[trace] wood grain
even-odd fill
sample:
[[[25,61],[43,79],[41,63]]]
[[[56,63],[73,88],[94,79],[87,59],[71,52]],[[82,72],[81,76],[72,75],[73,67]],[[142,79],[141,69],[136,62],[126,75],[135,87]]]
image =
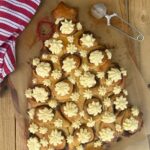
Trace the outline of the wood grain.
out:
[[[143,33],[145,37],[144,41],[140,42],[141,43],[135,42],[134,41],[134,45],[136,50],[137,55],[136,55],[139,60],[139,66],[142,74],[147,84],[150,83],[150,68],[149,70],[150,62],[150,48],[149,44],[150,40],[150,29],[149,31],[150,23],[150,0],[129,0],[129,21],[139,29]]]
[[[11,97],[10,91],[7,91],[4,96],[0,98],[0,149],[3,150],[16,150],[15,138],[16,130],[15,125],[15,121],[14,110]]]

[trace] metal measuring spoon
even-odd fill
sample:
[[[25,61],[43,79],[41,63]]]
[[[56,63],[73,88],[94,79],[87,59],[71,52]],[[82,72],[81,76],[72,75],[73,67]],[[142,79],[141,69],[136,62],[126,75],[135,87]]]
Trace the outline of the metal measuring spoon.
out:
[[[91,12],[94,17],[98,19],[100,19],[104,17],[107,19],[107,26],[111,26],[112,27],[116,30],[122,33],[128,37],[134,40],[140,41],[144,40],[144,38],[143,34],[139,32],[136,28],[129,23],[118,15],[117,13],[114,13],[110,15],[107,14],[107,9],[105,5],[101,3],[96,3],[98,4],[94,4],[91,9]],[[128,33],[117,27],[111,24],[111,20],[113,17],[117,17],[118,18],[124,23],[128,25],[132,30],[133,31],[137,33],[137,36],[132,35],[134,36],[132,36],[128,34]]]

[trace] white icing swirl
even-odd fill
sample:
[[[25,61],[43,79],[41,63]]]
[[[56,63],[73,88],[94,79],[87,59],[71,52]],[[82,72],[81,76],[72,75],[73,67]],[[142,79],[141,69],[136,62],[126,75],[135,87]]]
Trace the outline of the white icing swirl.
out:
[[[101,121],[103,121],[105,123],[112,123],[116,121],[116,117],[115,114],[114,114],[110,112],[105,112],[102,114]]]
[[[45,79],[44,78],[43,83],[45,86],[50,86],[51,84],[51,83],[50,79]]]
[[[117,82],[117,81],[122,79],[121,72],[119,69],[115,68],[110,68],[112,69],[108,71],[108,78],[113,81],[116,82]]]
[[[45,123],[49,121],[52,121],[53,117],[54,119],[54,114],[52,109],[50,108],[42,108],[44,109],[39,109],[37,113],[38,119],[43,122]]]
[[[92,91],[89,89],[88,89],[84,91],[83,96],[83,97],[87,99],[91,99],[93,95]]]
[[[64,114],[68,116],[68,117],[72,117],[76,116],[78,112],[78,108],[76,104],[72,102],[67,102],[64,107]]]
[[[96,122],[91,118],[89,118],[87,123],[87,127],[94,127]]]
[[[56,69],[52,71],[51,76],[56,80],[60,79],[62,76],[62,72],[60,70]]]
[[[92,101],[94,102],[89,103],[87,109],[88,114],[95,116],[102,112],[102,104],[101,106],[100,102],[96,102]]]
[[[85,50],[80,50],[80,52],[79,52],[82,58],[83,56],[83,58],[87,57],[87,51]]]
[[[72,123],[72,128],[79,129],[81,125],[81,124],[80,120],[78,120]]]
[[[58,102],[56,100],[52,99],[49,101],[48,100],[48,105],[52,108],[56,108],[58,104]]]
[[[27,146],[29,150],[40,150],[41,146],[41,145],[36,137],[32,137],[34,138],[30,137],[27,142]]]
[[[111,52],[107,49],[105,51],[109,60],[110,58],[111,60],[112,56]]]
[[[32,88],[31,90],[30,88],[26,90],[25,93],[26,98],[32,98]]]
[[[56,31],[53,35],[53,38],[58,38],[59,36],[59,35]]]
[[[95,148],[100,147],[102,146],[102,142],[99,140],[98,140],[94,142],[94,146]]]
[[[106,87],[102,86],[101,85],[98,89],[99,95],[101,96],[105,96],[107,92],[107,91]]]
[[[73,43],[74,39],[74,37],[72,36],[67,36],[67,39],[69,43]]]
[[[69,73],[70,72],[74,69],[76,68],[76,61],[72,58],[67,57],[63,62],[63,64],[62,69],[67,72]]]
[[[34,66],[36,66],[40,63],[40,59],[38,58],[34,58],[32,62],[33,67]]]
[[[38,75],[44,78],[49,76],[49,74],[51,70],[51,68],[50,63],[42,62],[40,62],[37,66],[35,70],[37,74]]]
[[[44,147],[47,147],[49,143],[48,142],[45,138],[43,138],[40,140],[40,144]]]
[[[62,40],[50,39],[45,41],[45,46],[49,48],[49,49],[52,53],[53,54],[58,54],[62,51],[63,47],[63,43]]]
[[[57,63],[58,61],[58,56],[56,55],[51,55],[51,60],[53,63]]]
[[[62,34],[71,34],[74,30],[75,23],[74,25],[72,22],[72,20],[69,20],[71,21],[64,19],[66,20],[62,21],[61,22],[60,30]]]
[[[90,141],[91,135],[91,133],[86,129],[81,128],[77,134],[78,138],[78,141],[83,144],[84,144]]]
[[[90,88],[94,86],[96,84],[95,75],[89,72],[85,72],[84,74],[80,76],[80,84],[85,88]]]
[[[109,99],[108,97],[104,99],[103,103],[105,107],[110,107],[111,106],[111,102],[110,97]]]
[[[73,136],[71,135],[70,134],[67,138],[67,143],[69,144],[73,143]]]
[[[76,92],[74,93],[72,93],[70,97],[72,101],[76,101],[75,102],[79,100],[80,94]]]
[[[83,34],[81,38],[80,37],[81,45],[85,46],[89,48],[93,46],[94,46],[95,38],[94,39],[92,34]]]
[[[92,63],[96,66],[97,66],[102,63],[102,61],[104,57],[103,53],[101,51],[97,50],[93,52],[91,52],[89,57],[90,63]]]
[[[39,133],[44,135],[45,134],[49,131],[48,130],[46,127],[40,127],[39,129]]]
[[[28,112],[30,119],[33,119],[35,114],[35,109],[33,108],[31,108]]]
[[[32,123],[31,125],[30,123],[29,130],[32,134],[36,134],[34,133],[38,132],[38,127],[35,123]]]
[[[139,124],[138,120],[134,119],[136,118],[131,117],[126,119],[125,119],[123,123],[123,128],[125,131],[129,131],[133,132],[137,130],[138,128],[138,124]]]
[[[104,72],[97,72],[97,77],[100,79],[104,78],[105,74]]]
[[[47,137],[49,137],[49,143],[55,146],[59,145],[60,143],[61,145],[64,139],[64,136],[62,136],[62,132],[55,129],[56,130],[52,130],[51,134]]]
[[[82,69],[86,72],[87,70],[88,72],[90,68],[89,67],[87,64],[82,64]]]
[[[55,85],[55,91],[56,91],[58,95],[63,96],[67,95],[68,93],[69,95],[69,91],[70,89],[69,84],[63,81],[59,82]]]
[[[56,128],[61,128],[63,125],[63,120],[59,119],[58,119],[54,121],[54,124]]]
[[[104,128],[100,130],[99,133],[99,138],[100,138],[102,142],[111,142],[111,141],[114,137],[114,131],[112,129],[108,128]]]
[[[73,44],[68,44],[66,48],[67,52],[68,53],[73,54],[77,52],[77,47]]]
[[[76,82],[75,78],[73,76],[69,76],[68,79],[72,84],[75,84]]]
[[[131,111],[132,115],[136,117],[137,116],[138,116],[140,112],[138,108],[134,106],[131,108]]]
[[[115,94],[119,94],[121,92],[122,88],[119,86],[115,86],[113,90],[114,95]]]
[[[123,130],[121,126],[122,125],[117,124],[116,123],[115,128],[117,132],[122,132]]]
[[[126,98],[122,96],[118,97],[116,97],[116,100],[114,102],[116,110],[117,109],[123,110],[127,108],[127,106],[128,102]]]
[[[82,73],[81,70],[76,69],[74,73],[75,76],[77,77],[81,76]]]
[[[82,30],[82,26],[80,22],[79,22],[76,24],[77,30]]]
[[[47,101],[48,99],[48,95],[49,95],[47,91],[42,87],[36,87],[31,91],[33,91],[32,96],[36,101],[37,102],[39,102],[43,103]]]

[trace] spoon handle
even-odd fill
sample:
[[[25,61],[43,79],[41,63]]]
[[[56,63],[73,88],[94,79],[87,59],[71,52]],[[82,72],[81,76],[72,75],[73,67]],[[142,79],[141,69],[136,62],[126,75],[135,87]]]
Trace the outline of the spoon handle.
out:
[[[134,40],[140,41],[144,40],[144,36],[141,32],[137,30],[137,28],[133,26],[128,22],[121,17],[116,13],[111,14],[113,15],[105,15],[105,17],[107,20],[107,25],[110,26],[121,33],[130,38]],[[116,26],[111,23],[111,19],[114,17],[117,17],[120,21],[129,27],[130,27],[130,28],[132,32],[132,34],[128,34],[130,33]]]

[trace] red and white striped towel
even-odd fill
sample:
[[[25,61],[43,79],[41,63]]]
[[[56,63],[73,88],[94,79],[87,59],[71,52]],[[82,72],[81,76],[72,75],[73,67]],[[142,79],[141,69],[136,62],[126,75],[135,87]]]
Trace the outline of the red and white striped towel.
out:
[[[32,17],[35,13],[39,5],[41,0],[0,0],[0,83],[2,82],[7,75],[15,70],[15,64],[16,60],[15,55],[15,43],[16,39],[19,35],[24,29],[30,21]]]

